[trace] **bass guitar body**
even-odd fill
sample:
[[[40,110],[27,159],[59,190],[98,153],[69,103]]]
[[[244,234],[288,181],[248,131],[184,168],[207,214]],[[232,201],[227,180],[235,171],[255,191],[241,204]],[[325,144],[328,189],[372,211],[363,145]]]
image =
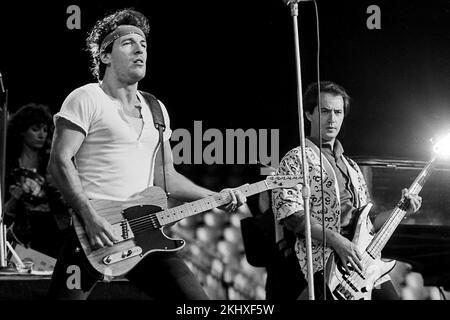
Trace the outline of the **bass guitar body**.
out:
[[[339,259],[333,252],[327,262],[327,279],[328,287],[334,299],[339,300],[370,300],[372,295],[372,290],[378,280],[392,270],[395,265],[395,261],[384,261],[378,256],[373,256],[366,250],[374,237],[372,224],[368,215],[373,204],[367,204],[362,210],[357,221],[355,233],[353,240],[362,255],[362,262],[363,268],[362,273],[355,272],[357,270],[352,270],[349,275]]]

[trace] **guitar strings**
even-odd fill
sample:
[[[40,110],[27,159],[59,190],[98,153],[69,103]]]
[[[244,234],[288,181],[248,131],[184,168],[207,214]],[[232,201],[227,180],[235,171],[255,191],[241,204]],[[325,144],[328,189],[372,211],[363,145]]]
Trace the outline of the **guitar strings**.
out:
[[[396,228],[391,227],[393,226],[382,229],[386,226],[390,225],[395,222],[399,223],[402,219],[406,212],[406,211],[398,207],[396,207],[390,217],[386,221],[383,225],[380,232],[376,235],[364,252],[362,262],[363,266],[362,270],[362,275],[365,275],[366,270],[370,263],[372,256],[375,257],[381,256],[381,251],[384,246],[390,237],[389,231]],[[434,160],[433,158],[419,175],[413,183],[410,188],[410,193],[418,194],[421,190],[428,177],[428,173]],[[352,271],[352,272],[348,279],[344,280],[344,282],[339,282],[348,290],[349,285],[347,282],[347,280],[353,284],[357,284],[356,287],[360,288],[361,286],[359,284],[362,279],[360,275],[356,271]]]
[[[195,207],[199,207],[203,210],[210,210],[204,208],[212,208],[220,206],[224,204],[229,200],[229,196],[218,193],[209,197],[185,204],[177,207],[179,212],[183,207],[188,211],[193,208],[194,208],[193,214],[195,214]],[[265,190],[266,188],[260,186],[257,182],[255,185],[243,186],[239,188],[240,191],[248,196],[257,193],[261,192],[261,190]],[[148,215],[137,218],[132,219],[128,221],[146,221]],[[170,213],[171,209],[166,209],[167,212]],[[156,214],[164,211],[160,211],[153,214]],[[175,213],[174,216],[177,218]],[[177,221],[174,220],[170,222]],[[179,219],[178,220],[182,219],[182,217]]]
[[[377,234],[369,245],[364,253],[367,259],[370,255],[376,257],[381,256],[381,251],[390,237],[390,231],[396,227],[402,219],[406,213],[406,211],[397,206],[393,211],[393,212],[383,225],[380,232]],[[418,194],[420,192],[428,177],[428,172],[432,166],[434,160],[433,158],[419,175],[410,187],[409,191],[414,194]],[[353,282],[357,281],[359,282],[361,278],[357,276],[359,276],[357,272],[353,271],[349,281]],[[368,266],[365,264],[369,261],[366,259],[363,263],[363,268],[362,273],[364,274]],[[385,230],[383,226],[389,226]],[[390,226],[395,222],[394,227]]]
[[[152,213],[144,216],[128,220],[130,227],[133,232],[141,232],[150,229],[155,228],[155,226],[160,225],[159,220],[156,214],[164,211],[160,211],[158,212]],[[190,203],[188,203],[178,207],[178,211],[183,212],[183,207],[186,212],[192,211],[192,214],[196,214],[196,207],[203,209],[203,205],[207,208],[211,206],[211,202],[215,206],[219,206],[224,202],[228,200],[226,196],[225,199],[222,195],[218,194],[208,198]],[[171,209],[166,209],[167,213],[169,213],[168,219],[169,218]],[[176,219],[171,222],[178,221]],[[176,214],[173,214],[175,217],[176,218]],[[177,219],[179,220],[183,218]]]
[[[178,217],[175,210],[167,209],[165,210],[153,213],[136,218],[128,220],[129,225],[133,232],[139,232],[154,228],[159,225],[163,226],[157,214],[165,211],[169,214],[165,217],[169,219],[173,216],[171,221],[164,223],[164,225],[172,222],[176,222],[184,217]],[[224,204],[229,200],[229,196],[218,193],[209,197],[179,206],[177,211],[183,214],[183,210],[188,212],[191,211],[191,215],[197,214],[196,208],[200,207],[200,210],[206,211]],[[257,184],[243,186],[238,189],[246,195],[251,195],[260,192],[260,189],[265,191],[265,187],[261,188],[260,183],[255,183]],[[165,219],[163,215],[161,218]]]
[[[179,206],[176,210],[168,209],[161,211],[152,213],[133,219],[126,219],[133,233],[137,233],[152,229],[183,219],[183,216],[178,216],[185,211],[190,212],[189,216],[197,214],[196,210],[198,207],[202,211],[206,211],[224,204],[229,201],[229,196],[218,193],[209,197]],[[258,184],[239,187],[240,191],[247,195],[251,195],[260,192],[260,189],[266,190]],[[161,213],[165,211],[167,213],[165,218]],[[164,219],[172,219],[170,222],[164,221]],[[157,217],[159,212],[161,218]],[[164,223],[160,223],[162,219]]]
[[[382,243],[388,235],[385,231],[381,233],[376,235],[373,241],[373,245],[369,245],[365,252],[363,254],[362,265],[363,263],[362,274],[364,275],[367,268],[370,264],[371,259],[370,255],[377,257],[381,251]],[[356,284],[356,287],[360,288],[360,281],[363,280],[359,274],[355,271],[353,271],[348,280],[353,284]],[[401,215],[398,213],[393,213],[387,221],[390,225],[395,219],[401,219]],[[348,287],[350,285],[344,281],[344,282]],[[370,254],[367,250],[371,250]],[[402,213],[402,209],[397,209],[400,210]]]

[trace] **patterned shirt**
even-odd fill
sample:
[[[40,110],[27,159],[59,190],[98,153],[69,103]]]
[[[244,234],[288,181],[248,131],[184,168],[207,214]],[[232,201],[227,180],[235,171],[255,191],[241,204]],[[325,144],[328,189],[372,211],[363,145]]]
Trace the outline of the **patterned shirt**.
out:
[[[324,215],[324,223],[322,220],[322,200],[321,189],[319,149],[310,140],[306,140],[306,146],[305,150],[308,166],[308,172],[309,184],[311,188],[310,208],[311,218],[326,226],[326,228],[336,232],[341,233],[341,203],[340,190],[335,171],[329,161],[324,157],[322,160],[323,166],[322,170],[323,180],[324,206],[325,210]],[[301,191],[302,187],[300,184],[292,188],[282,188],[273,190],[272,195],[272,205],[276,220],[281,223],[283,219],[297,212],[304,212],[303,200]],[[353,190],[355,191],[357,207],[367,204],[368,198],[368,190],[362,173],[356,163],[350,159],[343,156],[341,158],[348,172],[348,176]],[[277,175],[298,175],[302,176],[302,171],[301,148],[297,147],[288,152],[283,158],[277,171]],[[321,242],[312,239],[312,251],[313,265],[314,273],[323,269],[322,252],[322,247]],[[306,248],[306,242],[304,238],[297,238],[295,249],[302,270],[305,276],[307,273]],[[327,246],[325,250],[325,258],[327,260],[332,251],[332,247]]]
[[[353,187],[347,167],[343,160],[344,154],[343,156],[344,150],[342,144],[337,140],[335,140],[334,144],[326,143],[322,143],[322,153],[331,165],[335,173],[340,192],[341,214],[341,234],[350,240],[353,236],[353,232],[355,213],[358,208],[357,197],[355,197],[356,192]],[[309,138],[317,147],[318,145],[318,139]]]

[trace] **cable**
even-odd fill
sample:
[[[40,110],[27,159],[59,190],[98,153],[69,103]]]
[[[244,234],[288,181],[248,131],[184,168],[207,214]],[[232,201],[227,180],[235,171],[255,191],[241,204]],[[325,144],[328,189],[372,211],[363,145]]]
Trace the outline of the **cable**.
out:
[[[316,64],[317,70],[317,99],[318,103],[317,104],[319,119],[319,141],[320,181],[321,188],[322,224],[322,236],[323,240],[322,245],[322,252],[323,274],[323,300],[327,300],[326,294],[327,292],[327,286],[325,262],[326,235],[325,230],[325,214],[324,199],[323,180],[323,176],[322,149],[322,144],[321,121],[321,111],[320,104],[321,106],[320,91],[320,41],[319,22],[319,18],[317,2],[314,0],[315,13],[316,17],[317,46]]]
[[[447,300],[444,292],[442,287],[438,287],[441,297],[441,300]]]

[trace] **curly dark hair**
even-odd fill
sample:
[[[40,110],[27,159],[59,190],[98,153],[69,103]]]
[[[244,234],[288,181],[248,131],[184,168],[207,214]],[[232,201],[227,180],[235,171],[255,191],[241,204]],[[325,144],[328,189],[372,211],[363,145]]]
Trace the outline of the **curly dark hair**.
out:
[[[350,102],[351,98],[343,87],[337,84],[330,81],[320,81],[320,93],[328,93],[332,94],[336,96],[342,96],[344,103],[344,115],[347,116],[350,106]],[[312,114],[317,106],[318,102],[317,96],[318,90],[317,81],[309,85],[305,91],[303,98],[304,111]]]
[[[92,61],[91,72],[98,81],[102,80],[107,66],[101,62],[100,55],[100,46],[105,37],[120,25],[132,25],[141,29],[147,38],[150,30],[148,19],[141,13],[133,9],[135,8],[125,8],[108,15],[101,20],[97,21],[93,28],[89,31],[87,39],[86,38],[87,49],[90,53]],[[111,52],[113,43],[111,43],[105,50],[105,52],[110,53]]]
[[[48,132],[46,143],[40,151],[40,155],[43,160],[47,157],[51,143],[51,138],[53,130],[53,125],[52,116],[49,107],[42,104],[30,103],[19,108],[11,117],[8,121],[7,136],[7,152],[6,156],[7,160],[7,168],[11,169],[14,167],[15,163],[22,153],[23,144],[22,143],[23,135],[28,129],[34,125],[43,125],[47,126]],[[46,163],[42,163],[43,166],[46,166]]]

